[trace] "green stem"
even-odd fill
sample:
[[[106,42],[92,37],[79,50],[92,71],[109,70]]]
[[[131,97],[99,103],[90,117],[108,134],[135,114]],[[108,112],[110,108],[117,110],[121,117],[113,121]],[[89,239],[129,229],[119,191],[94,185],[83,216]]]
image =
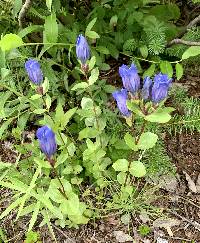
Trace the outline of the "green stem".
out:
[[[144,131],[146,126],[147,122],[148,121],[144,120],[139,134],[136,140],[135,144],[137,145],[140,139],[140,138]],[[126,186],[129,174],[131,174],[129,172],[131,164],[131,162],[133,161],[129,160],[128,169],[125,180],[124,184],[124,188]]]
[[[59,190],[62,195],[67,199],[68,199],[68,198],[65,191],[64,186],[59,176],[55,167],[54,166],[53,164],[52,167],[52,168],[61,186],[61,188]]]

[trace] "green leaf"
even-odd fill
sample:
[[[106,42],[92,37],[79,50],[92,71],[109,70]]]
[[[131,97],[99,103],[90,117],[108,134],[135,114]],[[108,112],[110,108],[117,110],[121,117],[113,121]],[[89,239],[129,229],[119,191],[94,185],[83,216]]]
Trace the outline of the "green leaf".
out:
[[[145,176],[146,172],[146,169],[143,163],[139,161],[133,161],[131,164],[129,171],[131,175],[137,177],[141,177]]]
[[[89,127],[87,127],[85,128],[79,132],[79,136],[78,139],[81,140],[84,138],[95,138],[99,133],[99,131],[97,129]]]
[[[200,55],[200,46],[192,46],[190,47],[184,52],[182,56],[182,60],[187,59],[194,56]]]
[[[38,32],[44,29],[43,25],[31,25],[21,30],[18,34],[18,36],[22,38],[29,34],[33,32]]]
[[[97,80],[99,76],[99,70],[97,67],[91,71],[91,76],[90,76],[88,81],[89,85],[90,85],[94,84]]]
[[[42,97],[42,95],[36,94],[34,95],[33,95],[29,98],[32,100],[36,100]]]
[[[150,77],[153,76],[153,75],[155,71],[155,67],[156,67],[154,63],[144,72],[143,77],[144,78],[148,76]]]
[[[46,112],[46,109],[35,109],[33,112],[33,113],[38,114],[42,114]]]
[[[81,101],[81,105],[82,109],[93,109],[94,106],[93,101],[92,99],[87,97],[83,97]]]
[[[101,53],[106,55],[110,54],[109,50],[104,46],[98,46],[97,48],[96,46],[96,51],[100,52]]]
[[[43,94],[46,94],[48,92],[49,88],[49,81],[47,77],[45,77],[45,79],[42,85],[43,90]]]
[[[80,82],[82,83],[79,83],[73,86],[74,87],[70,90],[84,89],[85,89],[89,86],[88,83],[84,82]]]
[[[99,34],[94,31],[89,31],[87,34],[88,37],[92,39],[96,39],[101,37],[98,35]]]
[[[89,21],[91,22],[87,25],[85,33],[85,36],[89,36],[87,35],[89,31],[90,32],[96,22],[97,18],[95,18],[91,21]]]
[[[116,26],[118,19],[118,17],[119,16],[115,15],[111,17],[110,22],[110,26],[111,28],[115,26]]]
[[[162,108],[157,110],[153,113],[144,117],[144,119],[151,122],[164,123],[168,122],[171,118],[171,115],[169,113],[173,111],[175,109],[170,107],[170,110],[169,107],[165,107],[167,108]]]
[[[128,166],[129,162],[125,159],[119,159],[111,166],[113,167],[115,171],[127,172],[128,170]]]
[[[3,122],[0,128],[0,139],[1,139],[3,134],[8,127],[12,122],[14,119],[15,118],[9,118],[7,121]]]
[[[126,179],[127,173],[123,172],[120,172],[117,176],[117,180],[122,186],[124,184]],[[130,176],[128,176],[127,184],[128,183],[130,182]]]
[[[148,49],[146,45],[144,45],[139,48],[141,54],[143,58],[147,58],[148,54]]]
[[[142,135],[141,135],[138,143],[138,147],[143,150],[149,149],[154,147],[157,141],[158,137],[156,134],[149,132],[144,132],[146,133],[142,133]]]
[[[175,67],[176,69],[176,74],[177,80],[180,80],[183,75],[183,68],[181,64],[179,63],[177,63]]]
[[[126,143],[129,147],[131,149],[135,151],[139,150],[138,149],[136,144],[135,143],[135,138],[133,138],[128,132],[126,133],[124,138]]]
[[[11,166],[13,165],[10,163],[5,162],[7,163],[5,163],[0,161],[0,170],[7,168]]]
[[[46,103],[46,108],[49,110],[51,106],[52,100],[51,102],[51,97],[47,94],[46,93],[45,105]]]
[[[94,56],[92,56],[89,62],[89,71],[91,71],[94,67],[96,63],[96,57]]]
[[[14,0],[13,9],[13,16],[14,18],[17,17],[18,14],[22,7],[22,0]]]
[[[2,50],[3,51],[10,51],[12,49],[22,46],[24,44],[22,38],[15,34],[7,34],[1,39],[0,43],[0,47]]]
[[[46,17],[44,27],[44,43],[48,42],[49,43],[56,43],[58,38],[58,25],[56,20],[56,16],[55,14],[51,14],[51,15]]]
[[[167,61],[161,61],[160,66],[161,71],[163,74],[167,74],[169,78],[171,78],[173,74],[173,69],[171,63]]]
[[[49,11],[51,12],[52,0],[46,0],[46,5]]]
[[[75,107],[69,110],[64,114],[62,118],[62,122],[61,124],[64,128],[68,123],[69,121],[75,113],[77,109],[77,107]]]

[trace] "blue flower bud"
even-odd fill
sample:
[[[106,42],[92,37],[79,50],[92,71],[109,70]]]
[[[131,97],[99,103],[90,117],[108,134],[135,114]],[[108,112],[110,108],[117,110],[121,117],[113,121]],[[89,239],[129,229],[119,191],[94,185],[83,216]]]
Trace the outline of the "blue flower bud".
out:
[[[152,98],[153,103],[157,104],[158,103],[165,99],[167,97],[168,91],[172,81],[172,79],[170,79],[169,80],[168,75],[160,73],[154,77],[154,83],[152,89],[152,95],[151,100]]]
[[[147,100],[150,99],[152,87],[152,79],[151,81],[150,76],[149,78],[148,76],[144,78],[142,91],[141,92],[141,96],[143,100]]]
[[[36,60],[30,59],[25,63],[25,68],[31,81],[35,84],[38,85],[40,85],[43,80],[43,74],[41,70],[40,65]]]
[[[76,53],[77,57],[81,62],[83,64],[87,63],[86,62],[90,57],[90,49],[86,39],[81,33],[77,38],[76,45]]]
[[[134,94],[139,90],[140,86],[140,77],[139,77],[137,69],[135,65],[133,64],[129,67],[131,68],[127,67],[129,66],[123,65],[119,68],[119,73],[122,79],[124,88],[128,90],[129,91]]]
[[[129,117],[131,114],[127,107],[126,102],[128,97],[127,90],[125,89],[121,89],[120,91],[116,91],[112,93],[113,98],[116,100],[118,108],[123,115],[124,116]]]
[[[40,148],[45,155],[46,155],[48,159],[50,159],[52,155],[56,152],[57,146],[55,138],[55,135],[53,131],[47,126],[43,126],[37,130],[36,135],[38,139],[40,144]]]

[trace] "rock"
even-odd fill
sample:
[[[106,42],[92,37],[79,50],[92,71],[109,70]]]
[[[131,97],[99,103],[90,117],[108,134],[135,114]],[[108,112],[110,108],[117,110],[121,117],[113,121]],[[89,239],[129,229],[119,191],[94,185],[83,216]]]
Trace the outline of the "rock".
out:
[[[122,231],[114,231],[113,234],[116,239],[117,242],[122,242],[120,243],[131,241],[133,241],[133,238],[129,235],[125,233]]]

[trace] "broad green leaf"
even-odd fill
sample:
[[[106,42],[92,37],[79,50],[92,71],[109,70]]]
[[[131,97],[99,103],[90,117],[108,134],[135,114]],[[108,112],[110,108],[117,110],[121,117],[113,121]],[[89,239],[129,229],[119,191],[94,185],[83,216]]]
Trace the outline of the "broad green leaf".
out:
[[[61,124],[61,120],[64,115],[63,107],[62,107],[61,103],[58,103],[57,108],[56,106],[55,120],[55,124],[59,126]]]
[[[45,77],[45,79],[42,85],[43,90],[43,94],[46,94],[48,92],[49,88],[49,81],[47,77]]]
[[[95,138],[99,133],[99,131],[97,129],[89,127],[87,127],[85,128],[79,132],[79,136],[78,139],[81,140],[84,138]]]
[[[135,138],[127,132],[128,133],[126,133],[124,138],[126,143],[129,147],[131,149],[135,151],[139,150],[138,149],[136,144],[135,143]]]
[[[97,18],[95,18],[91,21],[89,21],[91,22],[87,25],[85,33],[86,36],[89,36],[87,35],[88,33],[89,32],[90,32],[96,22]]]
[[[101,53],[106,55],[110,54],[109,50],[104,46],[100,46],[96,47],[96,50]]]
[[[190,47],[184,52],[182,56],[182,60],[187,59],[194,56],[200,55],[200,46],[192,46]]]
[[[144,132],[146,133],[142,133],[142,135],[141,135],[138,143],[138,147],[143,150],[149,149],[154,147],[157,141],[158,137],[156,134],[149,132]]]
[[[46,94],[45,105],[46,103],[46,108],[49,110],[51,106],[51,101],[52,103],[51,98],[48,94]]]
[[[175,67],[176,69],[176,74],[177,80],[180,80],[183,75],[183,68],[181,64],[179,63],[177,63]]]
[[[52,2],[52,0],[46,0],[46,5],[49,11],[51,12]]]
[[[89,85],[90,85],[94,84],[97,80],[99,76],[99,70],[97,67],[91,71],[91,74],[88,81]]]
[[[70,90],[84,89],[85,89],[89,86],[88,83],[84,82],[80,82],[82,83],[79,83],[73,86],[74,87]]]
[[[143,58],[147,58],[148,54],[148,49],[146,45],[144,45],[139,48],[141,54]]]
[[[62,120],[62,124],[60,124],[64,127],[67,125],[69,121],[75,113],[77,109],[77,107],[75,107],[69,110],[63,115]]]
[[[0,170],[7,168],[13,165],[14,164],[8,163],[7,162],[5,163],[0,161]]]
[[[49,43],[56,43],[58,38],[58,25],[56,20],[56,16],[55,14],[51,14],[51,15],[46,17],[44,27],[44,43],[48,42]]]
[[[143,78],[144,78],[148,76],[150,77],[153,76],[154,72],[155,74],[155,67],[156,67],[154,63],[152,64],[151,65],[145,72],[144,71]]]
[[[89,31],[87,34],[88,37],[92,39],[96,39],[101,37],[98,35],[99,34],[94,31]]]
[[[138,101],[132,101],[134,100],[130,101],[128,100],[126,103],[129,110],[130,110],[134,113],[140,116],[140,117],[144,117],[144,115],[141,110],[138,104],[139,103],[135,103]]]
[[[131,175],[137,177],[141,177],[145,176],[146,172],[146,169],[143,163],[139,161],[133,161],[131,164],[130,169],[129,171]]]
[[[96,63],[96,57],[94,56],[92,56],[89,62],[89,71],[91,71],[94,67]]]
[[[124,184],[126,179],[127,173],[125,172],[120,172],[117,176],[117,180],[122,186]],[[130,176],[128,176],[127,183],[127,185],[130,181]]]
[[[161,61],[160,66],[161,71],[163,74],[167,74],[169,78],[171,78],[173,74],[173,69],[171,63],[167,61]]]
[[[22,0],[14,0],[13,9],[13,17],[16,18],[18,14],[22,7]]]
[[[15,34],[7,34],[1,39],[0,43],[0,47],[2,50],[3,51],[10,51],[12,49],[22,46],[24,44],[22,38]]]
[[[36,100],[42,97],[42,95],[36,94],[34,95],[33,95],[29,98],[32,100]]]
[[[125,159],[119,159],[111,166],[113,167],[115,171],[127,172],[128,170],[128,166],[129,162]]]
[[[144,117],[144,119],[151,122],[164,123],[168,122],[171,118],[171,116],[172,115],[168,114],[174,110],[174,108],[168,107],[164,108],[159,109],[153,113]]]
[[[83,97],[81,101],[81,105],[82,109],[93,109],[94,106],[93,101],[92,99],[87,97]]]
[[[118,19],[118,17],[119,16],[115,15],[111,17],[110,22],[110,26],[111,28],[115,26],[116,26]]]
[[[33,32],[38,32],[43,30],[44,29],[43,25],[31,25],[21,30],[20,31],[18,34],[18,36],[22,38],[29,34]]]
[[[38,114],[42,114],[46,112],[46,109],[35,109],[33,112],[33,113]]]

